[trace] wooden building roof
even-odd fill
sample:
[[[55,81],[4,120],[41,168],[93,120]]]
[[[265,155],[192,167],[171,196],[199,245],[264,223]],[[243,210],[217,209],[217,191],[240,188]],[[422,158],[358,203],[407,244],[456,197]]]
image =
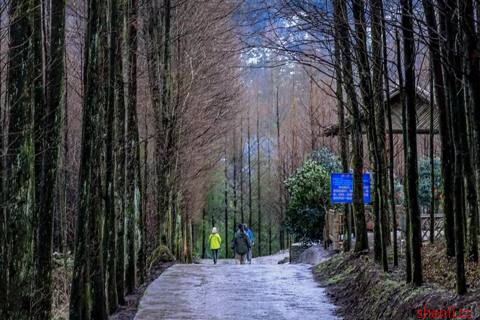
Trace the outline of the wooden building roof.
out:
[[[429,93],[420,88],[417,87],[416,94],[417,122],[417,134],[430,134],[430,116]],[[393,134],[403,134],[402,125],[402,103],[399,90],[397,89],[390,93],[390,102],[392,110],[392,130]],[[325,129],[324,134],[326,136],[336,136],[339,132],[339,124],[337,123]],[[439,120],[437,108],[434,108],[434,132],[437,134],[439,125]],[[350,134],[351,123],[349,117],[345,119],[345,123],[347,134]],[[388,123],[386,117],[386,129],[388,133]]]

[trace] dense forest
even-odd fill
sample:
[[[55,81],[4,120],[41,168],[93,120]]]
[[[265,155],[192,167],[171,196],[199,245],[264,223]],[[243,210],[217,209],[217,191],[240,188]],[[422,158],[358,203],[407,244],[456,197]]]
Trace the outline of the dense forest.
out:
[[[310,244],[324,240],[323,227],[329,208],[344,212],[343,251],[362,254],[372,249],[374,260],[387,272],[400,266],[406,268],[406,281],[420,287],[424,282],[422,266],[422,215],[429,214],[429,242],[442,241],[443,254],[456,262],[456,293],[467,294],[466,263],[478,263],[480,152],[480,62],[478,41],[480,5],[472,0],[345,0],[219,0],[197,1],[159,0],[10,0],[1,2],[0,37],[0,209],[0,319],[107,319],[144,280],[158,249],[167,250],[182,264],[210,255],[206,239],[212,227],[217,227],[223,239],[220,257],[233,258],[228,248],[239,222],[248,223],[255,237],[253,256],[269,255],[289,248],[294,241]],[[353,172],[353,203],[342,205],[330,204],[330,172]],[[363,172],[371,173],[373,247],[369,247],[362,178]],[[405,207],[405,244],[397,239],[397,204]],[[442,239],[435,238],[434,214],[442,212]]]

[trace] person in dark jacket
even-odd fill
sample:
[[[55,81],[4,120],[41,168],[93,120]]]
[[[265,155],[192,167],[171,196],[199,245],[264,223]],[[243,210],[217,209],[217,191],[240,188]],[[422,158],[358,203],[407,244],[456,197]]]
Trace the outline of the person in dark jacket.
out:
[[[252,254],[252,248],[254,244],[254,240],[253,235],[251,231],[248,227],[246,223],[244,223],[244,230],[249,236],[251,243],[251,247],[248,252],[246,258],[249,263],[250,264],[251,264]]]
[[[232,240],[231,250],[235,252],[235,259],[237,264],[245,264],[245,259],[247,254],[251,247],[251,243],[250,238],[247,233],[245,233],[244,227],[243,223],[242,223],[238,225],[239,230],[235,235],[233,241]]]

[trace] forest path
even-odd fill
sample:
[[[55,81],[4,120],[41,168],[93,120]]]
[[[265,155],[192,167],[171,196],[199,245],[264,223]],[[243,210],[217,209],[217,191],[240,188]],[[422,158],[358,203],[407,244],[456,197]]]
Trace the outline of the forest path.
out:
[[[148,287],[141,301],[135,320],[160,319],[267,319],[340,319],[334,316],[335,307],[327,298],[325,289],[319,287],[313,278],[310,265],[296,264],[277,264],[287,253],[272,256],[253,259],[252,265],[234,265],[232,260],[221,260],[214,266],[211,260],[202,260],[200,264],[191,264],[187,265],[177,264],[166,271]]]

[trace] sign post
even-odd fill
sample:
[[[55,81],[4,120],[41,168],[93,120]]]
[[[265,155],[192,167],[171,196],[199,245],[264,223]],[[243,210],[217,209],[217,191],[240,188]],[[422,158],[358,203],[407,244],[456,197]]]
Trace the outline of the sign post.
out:
[[[331,173],[331,203],[352,203],[353,199],[353,173]],[[371,193],[371,185],[370,174],[366,173],[368,174],[363,174],[363,197],[365,203],[370,203],[371,201],[370,197]]]
[[[353,202],[353,173],[331,173],[331,203],[346,203],[348,204]],[[370,174],[363,174],[363,198],[365,203],[370,203],[371,185]],[[352,234],[351,225],[352,227],[353,214],[351,209],[350,212],[350,216],[349,231],[350,235]]]

